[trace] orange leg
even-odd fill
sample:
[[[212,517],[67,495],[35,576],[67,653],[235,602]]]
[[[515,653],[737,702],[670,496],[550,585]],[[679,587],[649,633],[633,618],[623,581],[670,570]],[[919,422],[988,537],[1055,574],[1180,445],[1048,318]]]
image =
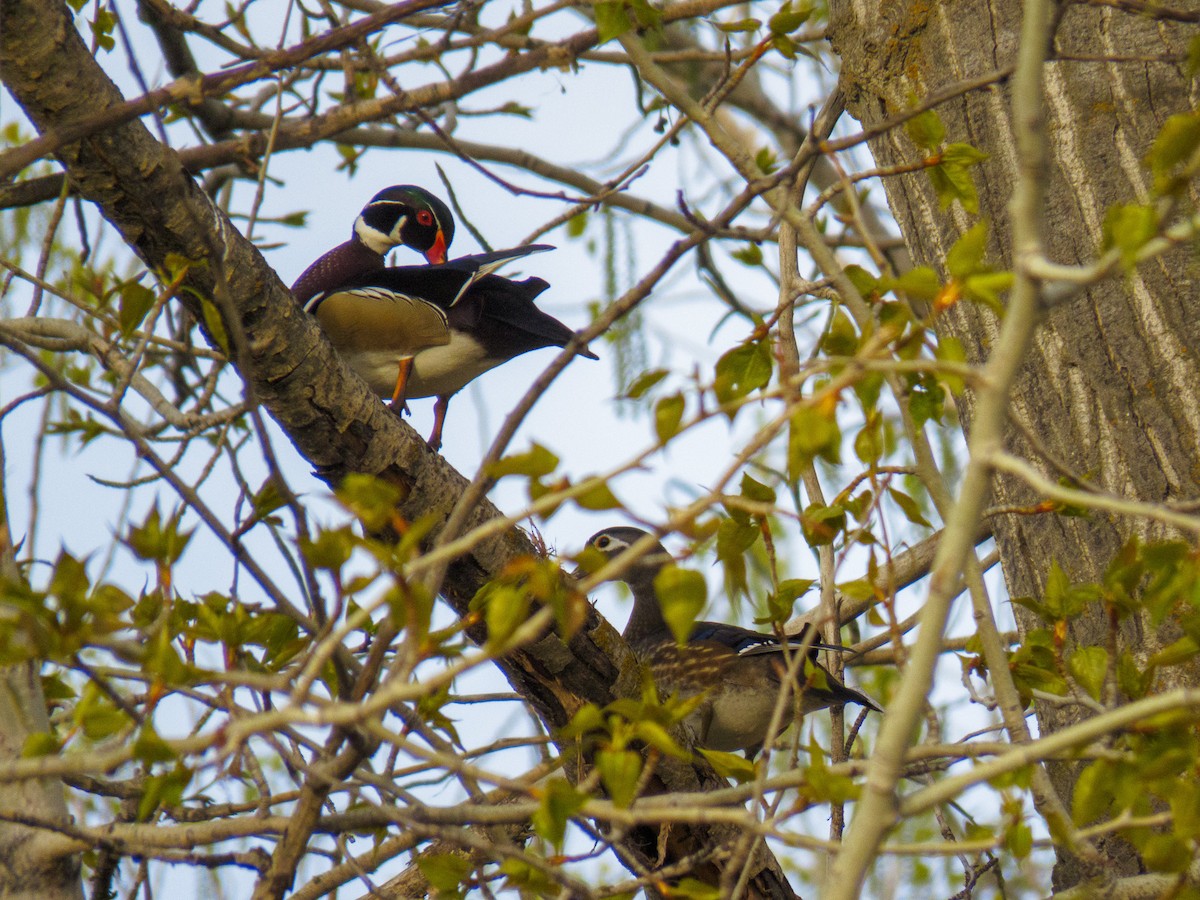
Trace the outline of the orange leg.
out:
[[[414,365],[414,357],[407,357],[399,361],[396,385],[390,403],[391,408],[398,414],[407,413],[408,409],[405,396],[407,383]]]
[[[429,446],[435,451],[440,449],[442,442],[442,431],[450,399],[450,395],[439,395],[436,400],[434,406],[434,425],[433,430],[428,440]]]

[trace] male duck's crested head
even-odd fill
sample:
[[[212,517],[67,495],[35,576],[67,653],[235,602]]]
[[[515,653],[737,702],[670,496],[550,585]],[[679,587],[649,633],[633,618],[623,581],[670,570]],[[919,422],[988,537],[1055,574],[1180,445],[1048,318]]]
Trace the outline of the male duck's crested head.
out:
[[[413,185],[395,185],[380,191],[366,204],[354,223],[354,235],[374,252],[384,255],[394,247],[404,245],[424,255],[429,264],[440,264],[446,261],[448,249],[453,239],[455,227],[453,215],[445,203],[424,189]]]

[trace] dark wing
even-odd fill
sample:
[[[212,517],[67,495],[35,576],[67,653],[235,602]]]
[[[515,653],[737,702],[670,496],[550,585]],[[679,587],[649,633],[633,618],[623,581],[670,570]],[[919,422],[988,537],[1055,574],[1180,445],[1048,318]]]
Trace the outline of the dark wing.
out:
[[[352,290],[366,288],[393,293],[423,300],[444,310],[450,309],[463,290],[471,281],[473,274],[471,270],[460,269],[446,265],[383,267],[356,276],[338,286],[338,290]]]
[[[495,271],[508,261],[521,258],[536,253],[555,249],[554,245],[534,244],[509,249],[457,257],[433,268],[445,269],[447,268],[473,272],[485,275]]]
[[[449,301],[447,305],[452,306],[460,302],[466,294],[468,289],[510,261],[535,253],[555,249],[552,245],[534,244],[510,249],[458,257],[440,265],[424,267],[425,271],[440,273],[455,272],[461,279],[456,293]]]
[[[549,287],[548,283],[536,277],[515,281],[497,276],[488,276],[476,282],[471,291],[472,299],[478,294],[483,298],[483,317],[503,327],[493,329],[496,334],[502,335],[510,345],[504,355],[510,357],[531,350],[549,346],[564,347],[575,335],[574,331],[536,306],[534,299]],[[582,348],[578,354],[593,359],[599,359],[589,350]]]
[[[728,647],[740,657],[759,656],[782,653],[784,643],[774,636],[723,623],[699,622],[694,627],[689,643],[703,641]],[[855,703],[875,711],[881,711],[880,707],[866,695],[841,683],[816,661],[817,650],[846,651],[844,646],[815,642],[809,650],[809,658],[818,671],[824,675],[824,686],[810,685],[804,688],[808,711],[836,704]],[[802,636],[810,630],[812,626],[806,624],[801,634],[786,638],[786,646],[800,649]],[[783,675],[780,668],[778,674]]]
[[[773,634],[759,632],[729,624],[709,622],[699,622],[694,625],[690,641],[702,640],[719,642],[729,647],[740,656],[749,656],[781,653],[785,644]],[[816,661],[816,653],[820,650],[843,651],[848,648],[815,640],[809,647],[810,658]],[[786,640],[786,647],[799,649],[805,636],[812,626],[806,625],[800,634],[789,636]]]

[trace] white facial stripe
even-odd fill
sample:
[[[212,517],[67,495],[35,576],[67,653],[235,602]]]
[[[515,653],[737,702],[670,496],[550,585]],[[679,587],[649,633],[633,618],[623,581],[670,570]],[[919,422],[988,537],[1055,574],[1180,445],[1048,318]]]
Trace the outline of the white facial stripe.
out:
[[[377,253],[384,255],[395,246],[403,243],[401,232],[407,220],[407,216],[401,216],[391,231],[385,233],[369,225],[361,213],[356,219],[354,225],[354,231],[365,245]],[[369,204],[369,208],[397,206],[403,207],[407,204],[396,201],[382,200]]]
[[[391,238],[397,243],[402,243],[402,231],[407,221],[407,216],[401,216],[397,221],[389,236]]]

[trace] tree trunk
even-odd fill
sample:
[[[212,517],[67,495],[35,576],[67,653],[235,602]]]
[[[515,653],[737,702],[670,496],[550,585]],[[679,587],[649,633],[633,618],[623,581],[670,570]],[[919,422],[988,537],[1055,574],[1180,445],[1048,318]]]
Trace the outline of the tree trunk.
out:
[[[1200,495],[1200,407],[1186,399],[1200,379],[1200,325],[1195,312],[1194,266],[1186,249],[1179,249],[1124,276],[1110,278],[1047,314],[1012,401],[1008,448],[1056,479],[1046,453],[1104,491],[1156,504]],[[1060,264],[1085,263],[1097,257],[1106,211],[1115,204],[1147,203],[1152,180],[1142,161],[1167,117],[1191,109],[1186,59],[1195,28],[1099,6],[1072,5],[1061,10],[1051,59],[1045,66],[1045,124],[1051,155],[1044,209],[1046,255]],[[889,0],[835,0],[832,4],[830,38],[842,61],[842,83],[849,109],[865,126],[874,125],[957,83],[1010,68],[1015,59],[1023,5],[1017,0],[968,0],[930,4]],[[1042,596],[1050,563],[1057,562],[1073,581],[1099,581],[1117,549],[1132,535],[1163,537],[1151,523],[1094,512],[1085,518],[1051,515],[1001,516],[992,521],[1010,596]],[[937,106],[948,141],[965,141],[991,154],[976,171],[981,216],[991,222],[989,258],[1011,269],[1007,206],[1017,170],[1006,78]],[[977,220],[957,204],[943,210],[926,172],[884,179],[889,203],[915,262],[945,273],[944,260],[955,240]],[[972,362],[985,358],[998,333],[998,319],[983,306],[961,301],[939,316],[938,327],[962,340]],[[869,143],[878,164],[887,167],[918,161],[925,155],[900,127],[885,132]],[[1131,617],[1119,637],[1141,660],[1177,636]],[[1070,623],[1071,642],[1105,645],[1110,623],[1094,603],[1091,612]],[[1005,476],[994,481],[996,503],[1028,506],[1042,499],[1021,481]],[[1043,735],[1072,723],[1079,714],[1070,707],[1037,708]],[[1068,804],[1076,767],[1062,763],[1050,768],[1056,787]],[[1074,885],[1081,877],[1075,860],[1062,859],[1055,871],[1055,887]],[[1124,875],[1138,870],[1139,862],[1126,845],[1108,848]],[[1018,607],[1021,631],[1046,624]],[[1175,671],[1176,680],[1196,681],[1192,670]],[[964,404],[964,421],[970,426],[970,397]],[[1037,435],[1044,447],[1035,447],[1026,435]]]
[[[8,822],[0,822],[0,897],[16,900],[75,900],[82,897],[79,860],[76,855],[56,852],[54,845],[59,843],[51,832]],[[50,732],[50,728],[38,666],[32,662],[0,667],[0,761],[20,758],[30,734]],[[42,822],[65,823],[69,821],[62,782],[54,779],[0,783],[0,809],[17,810]],[[0,573],[6,582],[20,579],[8,526],[6,498],[0,481]],[[0,470],[4,465],[3,448],[0,444]]]

